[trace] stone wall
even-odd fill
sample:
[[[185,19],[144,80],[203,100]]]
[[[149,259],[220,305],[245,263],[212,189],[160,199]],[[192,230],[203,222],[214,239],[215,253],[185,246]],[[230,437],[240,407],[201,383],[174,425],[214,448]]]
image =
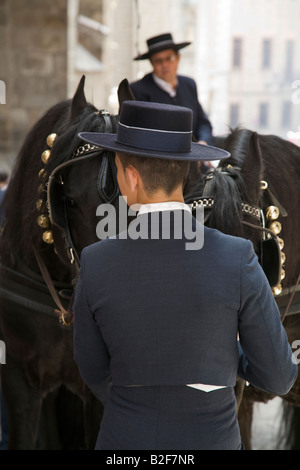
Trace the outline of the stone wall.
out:
[[[67,0],[0,0],[0,79],[6,84],[6,104],[0,104],[0,167],[10,168],[26,135],[32,126],[50,106],[66,98],[67,50]]]

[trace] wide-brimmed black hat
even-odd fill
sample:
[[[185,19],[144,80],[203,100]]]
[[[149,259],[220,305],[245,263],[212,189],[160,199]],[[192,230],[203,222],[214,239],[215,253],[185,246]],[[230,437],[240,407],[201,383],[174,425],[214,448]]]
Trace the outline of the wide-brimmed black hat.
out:
[[[160,103],[137,101],[124,101],[121,108],[117,134],[108,133],[86,132],[78,133],[79,137],[86,141],[102,148],[118,152],[137,155],[143,157],[149,157],[176,160],[217,160],[229,157],[231,154],[224,150],[215,147],[192,142],[192,111],[188,108]]]
[[[191,44],[190,42],[186,42],[175,44],[172,37],[171,33],[167,33],[152,37],[147,40],[148,52],[141,54],[134,58],[134,60],[144,60],[149,58],[153,54],[165,50],[169,49],[173,49],[177,51]]]

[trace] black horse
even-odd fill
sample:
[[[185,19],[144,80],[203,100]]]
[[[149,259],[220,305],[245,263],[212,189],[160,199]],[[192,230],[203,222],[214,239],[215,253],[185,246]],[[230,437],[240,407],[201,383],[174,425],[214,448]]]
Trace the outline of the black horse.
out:
[[[29,133],[17,157],[12,177],[3,202],[5,217],[1,230],[0,253],[1,260],[0,299],[0,338],[6,344],[6,365],[1,366],[1,384],[9,425],[9,449],[31,449],[35,448],[64,449],[93,448],[97,436],[102,407],[82,381],[73,358],[73,329],[67,326],[72,322],[72,300],[79,267],[80,252],[83,247],[97,240],[95,228],[96,222],[96,207],[100,204],[110,202],[118,209],[119,195],[113,154],[84,144],[76,134],[83,131],[116,132],[117,116],[110,116],[106,110],[99,111],[86,101],[84,93],[84,77],[82,77],[73,99],[62,102],[52,107],[36,124]],[[127,81],[123,81],[119,88],[120,101],[132,98]],[[76,191],[68,193],[68,181]],[[79,224],[71,223],[75,213]],[[90,187],[95,187],[92,201]]]
[[[84,416],[86,421],[91,415],[96,419],[86,424],[92,431],[87,446],[92,447],[101,417],[101,409],[94,413],[92,406],[97,406],[79,376],[72,355],[72,330],[57,321],[57,314],[66,325],[71,322],[71,298],[78,271],[81,248],[96,240],[97,207],[104,202],[111,202],[118,210],[118,193],[112,154],[82,143],[76,134],[82,131],[115,131],[117,119],[97,110],[85,100],[82,80],[72,101],[61,103],[51,109],[29,134],[21,150],[5,202],[6,220],[3,230],[0,249],[2,268],[0,291],[2,302],[0,321],[1,338],[5,340],[7,348],[7,366],[2,368],[3,389],[10,422],[10,448],[31,448],[35,446],[41,408],[44,416],[41,433],[47,449],[63,443],[64,447],[85,447],[87,434],[81,434],[82,420],[73,418],[68,429],[61,429],[64,419],[58,424],[54,417],[71,404],[74,417]],[[261,232],[263,219],[260,210],[270,206],[278,206],[282,223],[282,239],[284,243],[286,279],[282,281],[283,293],[290,297],[289,287],[295,285],[299,264],[299,240],[294,235],[299,224],[299,213],[293,212],[293,207],[299,199],[299,149],[275,137],[260,136],[261,153],[257,135],[247,130],[233,132],[226,141],[218,140],[217,145],[227,148],[233,156],[205,179],[198,172],[197,164],[192,166],[185,188],[185,200],[196,205],[200,199],[207,209],[207,224],[228,233],[249,238],[253,241],[271,283],[277,286],[281,277],[281,258],[276,241],[268,231]],[[242,431],[249,428],[252,404],[255,400],[272,398],[250,388],[245,389],[240,411]],[[125,80],[119,89],[120,101],[133,98]],[[295,321],[290,334],[297,338],[297,315],[284,317],[287,325]],[[298,395],[296,384],[289,396],[297,403]],[[244,384],[238,383],[237,396],[240,403]],[[46,141],[48,135],[53,133],[58,135],[52,147],[53,135]],[[290,314],[296,308],[293,303],[286,313]],[[74,413],[74,400],[79,395],[83,401],[77,400]],[[281,162],[282,154],[285,158],[285,166]],[[286,188],[291,188],[292,194],[288,195]],[[272,223],[266,214],[266,224]],[[76,443],[69,444],[73,435]],[[54,429],[61,433],[57,438]],[[261,187],[262,177],[266,183]],[[69,390],[77,395],[71,396]]]
[[[300,213],[299,209],[300,195],[300,148],[291,143],[273,135],[261,135],[246,129],[236,129],[225,139],[218,138],[215,144],[231,152],[231,157],[221,162],[217,168],[207,173],[205,180],[201,184],[198,192],[202,194],[201,198],[186,197],[189,202],[194,201],[194,208],[198,204],[205,205],[205,224],[218,229],[225,233],[250,239],[253,243],[258,256],[268,278],[282,315],[282,319],[291,345],[295,352],[295,359],[299,356],[296,350],[300,336],[300,288],[299,284],[300,264]],[[245,388],[239,410],[239,420],[244,443],[247,448],[251,448],[251,428],[253,404],[256,400],[266,402],[274,397],[249,386]],[[300,376],[289,393],[282,398],[293,408],[299,420],[298,407],[300,403]],[[289,420],[295,427],[291,431],[293,437],[293,432],[299,424],[294,420]],[[197,192],[194,186],[193,193]]]

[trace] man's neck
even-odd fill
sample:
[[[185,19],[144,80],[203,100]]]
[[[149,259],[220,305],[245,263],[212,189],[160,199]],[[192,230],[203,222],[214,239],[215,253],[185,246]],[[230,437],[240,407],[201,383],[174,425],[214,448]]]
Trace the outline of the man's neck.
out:
[[[152,74],[153,78],[157,85],[165,91],[171,95],[176,95],[177,81],[177,76],[172,82],[168,82],[164,80],[159,77],[154,73]]]
[[[163,191],[159,190],[149,195],[148,194],[144,192],[139,196],[138,201],[139,204],[149,204],[165,202],[184,202],[184,200],[182,190],[177,190],[173,192],[169,195],[167,194]]]

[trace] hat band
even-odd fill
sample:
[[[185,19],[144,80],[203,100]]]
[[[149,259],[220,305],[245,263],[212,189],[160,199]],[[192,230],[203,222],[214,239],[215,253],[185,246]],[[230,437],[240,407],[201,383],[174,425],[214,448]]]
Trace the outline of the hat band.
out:
[[[171,48],[176,46],[173,41],[169,40],[164,40],[166,41],[162,41],[154,43],[148,46],[149,52],[152,49],[166,45],[170,45]]]
[[[155,129],[134,127],[125,125],[120,122],[119,123],[116,141],[121,144],[146,150],[160,151],[182,153],[187,153],[191,151],[192,131],[185,132],[177,131],[167,131]]]

